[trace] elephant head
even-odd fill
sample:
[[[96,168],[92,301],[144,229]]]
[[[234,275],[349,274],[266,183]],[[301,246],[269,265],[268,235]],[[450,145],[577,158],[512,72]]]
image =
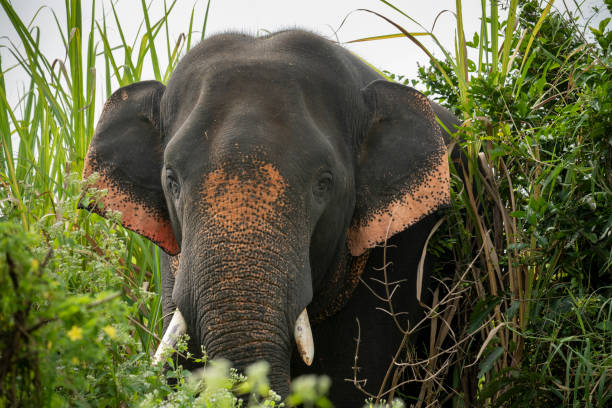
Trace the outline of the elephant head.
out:
[[[196,344],[203,344],[211,357],[226,357],[239,368],[262,358],[272,364],[271,386],[282,394],[287,394],[294,331],[308,339],[310,329],[295,322],[320,313],[336,299],[349,296],[356,278],[347,265],[390,236],[405,229],[449,202],[449,179],[445,145],[428,99],[412,88],[388,82],[346,50],[318,36],[301,31],[287,31],[260,38],[230,33],[209,38],[190,51],[178,64],[167,86],[155,81],[140,82],[119,89],[106,102],[87,155],[83,176],[100,173],[95,186],[109,191],[100,204],[89,207],[103,216],[108,208],[122,212],[122,225],[152,240],[171,256],[180,253],[171,296]],[[302,343],[305,360],[312,358],[312,350]]]

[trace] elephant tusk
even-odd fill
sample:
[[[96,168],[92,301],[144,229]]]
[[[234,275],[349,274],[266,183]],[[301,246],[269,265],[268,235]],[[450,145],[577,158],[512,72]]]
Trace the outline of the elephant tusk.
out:
[[[314,356],[314,343],[312,333],[306,308],[305,308],[298,317],[295,324],[294,332],[294,336],[299,353],[306,365],[311,366]]]
[[[186,333],[187,327],[181,312],[177,308],[163,337],[157,349],[153,358],[153,363],[156,364],[160,362],[168,349],[173,349],[177,342],[180,336]]]

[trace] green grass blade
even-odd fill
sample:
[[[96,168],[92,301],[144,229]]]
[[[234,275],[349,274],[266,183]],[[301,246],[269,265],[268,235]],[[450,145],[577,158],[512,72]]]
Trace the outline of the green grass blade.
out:
[[[448,61],[452,64],[454,62],[450,54],[442,45],[435,35],[424,27],[420,23],[397,7],[385,0],[378,0],[380,1],[389,7],[402,15],[408,19],[412,22],[416,24],[425,32],[429,32],[431,37],[434,41],[436,45],[444,55],[446,61]],[[370,10],[365,10],[368,11]]]
[[[484,73],[485,67],[489,62],[488,58],[489,52],[487,51],[489,46],[488,34],[487,30],[486,17],[487,16],[486,9],[486,0],[481,0],[481,20],[480,35],[478,51],[479,55],[478,60],[477,75],[480,77]],[[485,61],[482,60],[484,55]]]
[[[86,72],[86,89],[85,108],[86,112],[85,125],[85,131],[81,137],[80,143],[84,146],[89,146],[90,139],[93,134],[95,123],[95,109],[96,83],[96,67],[95,69],[97,50],[97,45],[95,41],[95,6],[96,2],[93,0],[91,8],[91,21],[89,29],[89,33],[87,47]],[[81,167],[77,170],[81,172]]]
[[[191,48],[191,42],[193,31],[193,23],[194,19],[195,5],[192,9],[190,16],[189,28],[188,28],[186,49],[188,52]]]
[[[499,49],[498,40],[499,30],[498,23],[499,25],[498,6],[498,0],[490,0],[491,16],[490,20],[491,28],[490,32],[491,40],[492,66],[491,72],[494,73],[498,72],[499,68]]]
[[[12,138],[10,137],[9,114],[10,106],[2,100],[0,104],[0,134],[2,137],[2,149],[0,149],[0,171],[5,174],[10,174],[10,169],[13,165],[9,162],[12,162]],[[2,58],[0,56],[0,93],[6,94],[5,80],[2,62]]]
[[[105,73],[105,95],[107,100],[110,97],[112,93],[110,68],[111,64],[111,59],[113,59],[112,52],[103,52],[104,59]],[[96,27],[100,36],[103,40],[104,49],[108,49],[107,47],[108,41],[104,41],[104,39],[107,39],[107,29],[105,13],[103,7],[103,31],[100,30],[100,27],[96,21]]]
[[[122,47],[125,54],[124,74],[123,78],[119,76],[118,71],[116,68],[116,64],[113,64],[114,69],[121,86],[124,86],[135,81],[134,76],[136,69],[132,62],[132,57],[131,53],[133,48],[128,45],[116,10],[112,1],[111,6],[115,22],[115,26],[117,27],[121,40]],[[106,34],[106,24],[103,39],[105,46],[108,42],[108,38]],[[111,48],[109,45],[106,50],[108,54],[112,55]]]
[[[117,79],[120,85],[121,86],[128,85],[122,77],[113,55],[111,47],[108,41],[108,37],[106,33],[106,24],[103,30],[97,22],[96,23],[97,27],[105,49],[104,56],[106,66],[106,70],[110,75],[109,69],[109,63],[111,67],[112,65],[114,75]],[[106,79],[107,95],[108,97],[112,93],[110,80],[110,76],[109,74]]]
[[[26,231],[28,230],[29,223],[26,217],[26,209],[23,202],[22,195],[22,187],[20,181],[17,177],[16,166],[13,156],[12,149],[9,150],[12,145],[9,140],[12,136],[11,132],[3,133],[2,134],[2,144],[7,165],[9,184],[10,182],[11,191],[17,203],[16,203],[19,209],[23,225]],[[4,86],[0,90],[0,105],[5,107],[5,112],[9,115],[12,122],[17,129],[19,126],[18,121],[14,115],[13,111],[10,108],[6,109],[9,105],[5,93]],[[20,140],[25,139],[25,135],[19,133]]]
[[[163,24],[166,38],[165,37],[166,48],[166,52],[169,59],[170,61],[171,57],[171,50],[170,41],[169,26],[168,21],[169,20],[165,19]],[[165,0],[164,1],[164,15],[168,15],[167,1]],[[169,67],[171,64],[169,60],[168,65]]]
[[[141,0],[142,7],[147,31],[146,35],[147,41],[147,47],[150,52],[152,65],[154,73],[155,78],[158,82],[162,80],[160,71],[159,67],[159,63],[157,55],[157,52],[155,48],[154,41],[155,36],[150,23],[149,14],[148,10],[145,3],[145,0]]]
[[[529,69],[530,63],[525,68],[526,61],[532,60],[530,53],[531,47],[543,23],[548,15],[553,4],[555,0],[549,0],[547,5],[543,11],[534,28],[532,32],[524,53],[519,70],[520,75],[519,79],[515,84],[513,92],[514,96],[519,93],[523,82],[525,77],[526,71]]]
[[[201,32],[201,40],[204,40],[206,31],[209,13],[210,6],[211,0],[208,0],[204,19]]]
[[[458,68],[457,71],[462,79],[463,84],[469,83],[468,68],[467,54],[467,50],[464,30],[463,25],[463,20],[462,5],[461,0],[456,0],[456,15],[457,25],[456,29],[457,37],[457,62],[456,64]],[[467,92],[467,88],[462,91],[462,96]]]
[[[454,88],[455,86],[446,72],[442,66],[439,62],[427,48],[413,36],[402,27],[393,21],[382,15],[376,12],[370,10],[364,9],[359,9],[359,10],[371,13],[379,17],[395,27],[405,36],[418,46],[422,50],[423,50],[430,59],[430,60],[436,67],[443,76],[451,88]]]
[[[397,34],[379,35],[378,36],[366,37],[353,40],[346,42],[347,44],[352,43],[375,41],[388,39],[399,38],[403,38],[407,36],[401,32]],[[431,36],[431,34],[426,32],[412,32],[409,34],[415,37],[420,36]]]
[[[508,18],[507,20],[503,46],[502,59],[502,65],[501,78],[504,79],[507,73],[510,68],[509,64],[510,50],[513,42],[516,17],[518,5],[518,0],[511,0],[508,12]]]
[[[70,65],[70,76],[72,85],[71,94],[72,106],[71,113],[72,129],[73,135],[81,135],[85,132],[83,108],[84,108],[83,87],[82,46],[81,40],[82,36],[81,4],[79,0],[66,0],[67,6],[67,32],[69,34],[67,51]],[[81,167],[85,156],[86,150],[86,146],[77,139],[72,141],[75,143],[74,159]]]

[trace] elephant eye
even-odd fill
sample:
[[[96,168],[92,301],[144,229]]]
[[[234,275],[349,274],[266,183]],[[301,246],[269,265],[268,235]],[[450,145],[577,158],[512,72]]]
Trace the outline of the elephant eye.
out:
[[[178,199],[180,192],[180,186],[174,173],[171,169],[166,169],[166,182],[167,190],[174,199]]]
[[[313,193],[315,196],[320,198],[324,196],[331,187],[333,180],[333,175],[329,172],[323,172],[318,178],[315,183],[313,187]]]

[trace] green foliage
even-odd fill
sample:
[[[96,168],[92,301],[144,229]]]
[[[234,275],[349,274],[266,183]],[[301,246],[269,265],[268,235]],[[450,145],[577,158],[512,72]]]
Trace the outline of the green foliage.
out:
[[[270,390],[267,378],[269,366],[266,362],[257,362],[246,369],[246,377],[230,367],[230,362],[223,360],[211,361],[204,369],[192,374],[188,373],[185,380],[177,391],[169,394],[162,389],[158,389],[148,395],[139,405],[143,407],[157,407],[161,405],[168,407],[208,407],[231,408],[247,406],[252,408],[275,407],[280,407],[284,406],[279,395]]]
[[[449,83],[436,66],[420,67],[419,78],[426,93],[467,119],[458,135],[465,159],[464,164],[456,163],[452,173],[473,185],[474,189],[464,188],[462,183],[454,183],[453,203],[446,232],[437,238],[463,244],[452,247],[458,265],[469,265],[478,253],[473,272],[474,285],[456,324],[468,328],[461,337],[468,340],[468,347],[455,372],[457,378],[473,377],[474,381],[463,389],[463,398],[494,406],[606,406],[610,404],[611,364],[610,299],[612,292],[612,138],[610,32],[605,18],[593,31],[597,43],[587,43],[575,20],[568,15],[543,9],[537,1],[528,1],[521,4],[516,32],[522,33],[523,41],[512,37],[512,54],[516,56],[505,77],[488,64],[469,80],[467,103],[457,106],[460,96],[455,77]],[[476,38],[467,47],[481,47]],[[479,331],[482,337],[478,340],[472,336]]]
[[[124,269],[118,261],[125,248],[123,241],[102,223],[94,224],[92,230],[101,244],[94,249],[89,243],[81,244],[86,231],[76,228],[65,229],[65,225],[79,226],[87,215],[74,212],[76,196],[64,204],[61,220],[51,225],[44,225],[44,219],[32,224],[27,232],[12,212],[8,212],[0,224],[0,289],[3,293],[1,305],[0,324],[3,328],[0,334],[0,406],[13,406],[17,401],[24,405],[63,406],[86,406],[95,400],[102,405],[119,406],[123,401],[130,402],[154,388],[165,387],[159,368],[151,367],[139,343],[133,336],[133,325],[125,316],[136,316],[138,304],[130,304],[122,298],[122,281],[117,271]],[[141,293],[141,299],[147,299],[146,293]],[[74,180],[79,177],[67,177]]]

